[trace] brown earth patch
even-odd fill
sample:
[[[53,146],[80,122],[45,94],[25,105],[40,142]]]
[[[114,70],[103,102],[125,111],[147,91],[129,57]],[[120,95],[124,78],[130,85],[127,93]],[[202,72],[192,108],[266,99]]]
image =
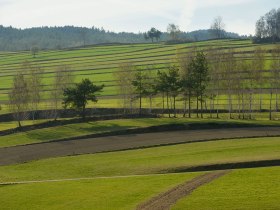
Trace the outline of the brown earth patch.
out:
[[[144,203],[137,206],[136,210],[169,210],[171,206],[175,204],[178,200],[190,194],[196,189],[201,186],[210,182],[230,172],[230,171],[226,170],[228,171],[216,171],[204,174],[184,183],[177,186],[167,191],[156,196],[150,200]]]
[[[104,152],[120,151],[124,150],[144,148],[167,145],[181,144],[188,143],[228,139],[241,138],[275,136],[280,136],[280,127],[258,127],[256,128],[239,128],[217,129],[194,130],[152,133],[123,135],[84,139],[82,140],[74,140],[51,142],[26,145],[3,148],[0,148],[0,165],[8,165],[22,163],[34,160],[56,157],[85,154],[90,154]]]

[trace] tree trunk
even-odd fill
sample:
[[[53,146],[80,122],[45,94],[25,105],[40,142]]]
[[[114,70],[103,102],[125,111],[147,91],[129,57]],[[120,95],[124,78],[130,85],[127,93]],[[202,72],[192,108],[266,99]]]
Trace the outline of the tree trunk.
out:
[[[219,119],[219,98],[218,100],[219,95],[217,93],[217,103],[216,114],[216,118]]]
[[[151,115],[152,112],[152,97],[151,96],[149,97],[150,103],[150,110],[149,111]]]
[[[228,98],[229,96],[228,101],[229,105],[228,103],[229,108],[228,106],[229,111],[228,109],[229,113],[230,119],[232,119],[232,106],[231,96],[230,92]]]
[[[272,92],[271,90],[270,97],[270,109],[269,116],[269,120],[272,120]]]
[[[250,111],[249,115],[249,119],[252,119],[252,93],[250,93],[250,101],[249,106],[250,104],[250,108],[249,113]]]
[[[21,128],[22,127],[20,119],[18,119],[18,127]]]
[[[176,117],[176,96],[174,96],[173,99],[174,113],[174,117]]]
[[[244,113],[245,115],[244,111],[245,113],[244,106],[244,94],[242,91],[242,117],[244,121],[245,118]]]
[[[162,97],[163,100],[162,107],[163,105],[162,109],[163,107],[162,114],[164,114],[165,108],[165,97],[163,92]]]
[[[188,98],[189,103],[188,112],[189,118],[191,118],[191,94],[189,90],[189,100]]]
[[[184,99],[184,110],[183,117],[187,116],[186,115],[186,110],[187,102],[185,97]]]
[[[140,93],[139,101],[140,105],[139,103],[139,115],[143,114],[142,113],[142,97]]]
[[[82,118],[85,119],[85,106],[83,106],[82,109]]]
[[[241,105],[240,102],[241,104],[240,97],[240,92],[238,95],[238,119],[241,119]]]
[[[170,119],[170,114],[169,101],[169,95],[170,94],[166,93],[167,98],[167,102],[166,100],[167,103],[168,115]]]
[[[203,118],[203,109],[202,111],[203,107],[203,103],[202,96],[201,94],[200,105],[200,110],[201,118]]]
[[[199,103],[198,96],[199,98],[198,94],[196,98],[197,99],[196,103],[197,101],[196,114],[197,118],[199,118],[199,111],[198,113],[199,107]]]
[[[278,112],[278,90],[276,88],[276,100],[275,98],[276,102],[275,101],[276,108],[276,112]]]
[[[260,99],[260,113],[262,110],[262,90],[261,88]]]

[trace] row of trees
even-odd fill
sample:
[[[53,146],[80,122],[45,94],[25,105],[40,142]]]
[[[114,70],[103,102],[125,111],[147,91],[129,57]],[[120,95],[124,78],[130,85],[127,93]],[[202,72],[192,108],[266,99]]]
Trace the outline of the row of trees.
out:
[[[141,43],[146,42],[150,39],[153,41],[160,38],[162,41],[166,41],[170,40],[170,32],[165,32],[159,33],[160,31],[151,31],[151,34],[143,33],[131,33],[125,32],[117,33],[94,27],[89,28],[69,26],[59,27],[42,27],[26,29],[18,29],[10,27],[5,27],[0,25],[0,51],[10,51],[29,50],[33,48],[32,52],[36,52],[36,48],[41,50],[48,49],[61,49],[91,45],[95,44],[112,43]],[[213,35],[210,30],[197,30],[199,31],[187,32],[180,32],[180,39],[187,40],[198,41],[212,39]],[[232,38],[241,38],[237,33],[226,33],[226,36]]]
[[[273,9],[267,13],[259,19],[256,23],[256,37],[258,41],[266,40],[269,41],[279,41],[280,39],[280,9]]]
[[[59,116],[59,109],[61,109],[63,104],[64,108],[70,107],[80,111],[83,118],[85,117],[85,109],[88,102],[89,101],[97,102],[96,93],[101,91],[104,86],[100,86],[94,85],[89,79],[85,79],[80,83],[74,85],[74,77],[71,70],[71,67],[66,65],[62,65],[55,70],[52,84],[52,88],[50,91],[50,102],[52,109],[50,115],[55,121]],[[21,121],[27,118],[27,112],[32,113],[32,119],[34,120],[36,116],[36,113],[39,109],[39,105],[43,99],[42,95],[44,91],[43,76],[43,71],[40,67],[24,61],[21,68],[13,78],[13,84],[9,96],[9,107],[18,123],[18,126],[21,127]]]
[[[62,107],[65,108],[69,107],[80,111],[83,118],[86,116],[86,106],[88,101],[97,102],[97,98],[96,94],[103,89],[104,85],[99,86],[93,84],[93,82],[88,79],[83,79],[80,83],[74,84],[74,78],[70,66],[62,65],[55,70],[54,74],[54,78],[52,82],[52,88],[50,91],[50,99],[49,101],[52,108],[48,117],[52,117],[55,121],[59,116],[59,111]],[[21,70],[17,72],[13,79],[13,85],[9,95],[9,107],[15,118],[18,123],[18,126],[21,127],[21,121],[29,117],[28,113],[32,113],[32,119],[36,119],[36,113],[39,109],[39,105],[42,101],[42,96],[44,84],[43,85],[42,78],[43,70],[38,66],[33,65],[28,62],[23,62]]]
[[[139,114],[142,114],[142,97],[148,97],[150,102],[150,110],[152,107],[152,100],[154,96],[161,94],[162,100],[163,111],[166,103],[167,110],[174,109],[174,116],[176,116],[176,99],[179,94],[183,94],[185,102],[189,100],[189,117],[190,115],[192,97],[195,97],[197,102],[197,111],[200,101],[200,113],[202,118],[203,112],[203,104],[206,88],[209,81],[209,69],[207,60],[203,52],[198,52],[188,60],[180,60],[182,66],[172,65],[167,66],[166,70],[158,71],[156,77],[153,74],[153,66],[149,66],[145,69],[137,68],[131,63],[120,64],[118,70],[115,74],[123,102],[123,107],[127,110],[132,109],[132,104],[134,100],[139,99]]]
[[[120,64],[118,70],[115,75],[119,88],[119,92],[122,98],[122,104],[126,111],[132,109],[133,103],[139,99],[139,111],[141,115],[142,109],[142,98],[147,98],[150,102],[150,110],[152,107],[152,102],[155,96],[162,98],[162,110],[167,109],[169,114],[172,108],[176,117],[176,103],[182,101],[184,105],[184,117],[187,113],[190,118],[194,104],[197,115],[203,116],[203,112],[208,111],[210,115],[219,118],[219,112],[226,109],[232,119],[234,113],[238,113],[238,117],[242,119],[249,118],[253,118],[253,112],[257,110],[261,113],[264,109],[263,106],[267,101],[262,97],[269,95],[270,119],[272,119],[272,110],[274,105],[276,111],[278,111],[278,92],[280,88],[280,47],[276,47],[271,54],[271,60],[269,70],[266,70],[266,65],[267,53],[261,48],[257,48],[250,57],[239,57],[231,50],[226,52],[212,48],[210,48],[205,52],[200,52],[195,48],[187,53],[179,49],[173,65],[166,66],[164,70],[158,70],[156,74],[152,72],[158,68],[153,65],[149,65],[143,68],[136,67],[133,63],[126,63]],[[272,104],[275,100],[275,105]]]
[[[120,64],[118,69],[115,73],[117,84],[122,101],[122,107],[127,111],[132,109],[135,102],[139,100],[139,113],[142,114],[142,99],[147,98],[150,103],[150,110],[152,109],[154,98],[161,98],[162,110],[167,110],[170,117],[172,109],[176,117],[177,103],[183,102],[184,114],[190,117],[193,109],[197,115],[203,116],[203,112],[207,111],[212,116],[220,117],[218,112],[227,110],[231,118],[233,118],[233,113],[238,113],[239,118],[253,118],[253,112],[257,110],[260,112],[264,111],[264,104],[267,108],[267,100],[262,97],[269,96],[269,103],[270,119],[272,119],[272,109],[279,110],[279,106],[278,102],[280,85],[280,47],[276,46],[270,53],[261,48],[257,48],[252,52],[250,56],[241,55],[231,50],[224,51],[214,48],[210,48],[201,53],[196,47],[186,52],[182,49],[178,49],[176,56],[171,64],[159,70],[157,65],[148,65],[140,68],[133,63],[124,63]],[[52,110],[51,115],[56,121],[62,102],[67,107],[79,109],[84,117],[87,100],[96,101],[96,93],[102,90],[104,86],[95,86],[88,80],[84,80],[80,83],[74,85],[74,77],[70,66],[62,65],[53,72],[53,80],[51,81],[50,100]],[[27,110],[32,113],[32,118],[35,119],[36,113],[42,100],[44,71],[38,66],[26,62],[22,64],[21,70],[14,76],[12,89],[9,94],[10,108],[21,127],[20,121],[24,119]],[[269,55],[270,62],[266,63]]]
[[[221,16],[217,16],[219,17],[214,18],[213,22],[210,27],[210,33],[212,36],[208,38],[210,39],[211,38],[220,39],[228,37],[226,36],[230,37],[230,36],[225,30],[225,25]],[[186,40],[185,36],[180,38],[181,33],[184,33],[180,30],[179,26],[172,23],[173,24],[168,24],[167,29],[167,33],[169,36],[169,40],[174,41],[178,41],[181,39]],[[163,34],[161,31],[153,27],[149,30],[150,31],[144,33],[144,36],[145,40],[149,40],[150,39],[153,43],[155,39],[158,42]],[[198,35],[195,35],[193,41],[198,41]]]

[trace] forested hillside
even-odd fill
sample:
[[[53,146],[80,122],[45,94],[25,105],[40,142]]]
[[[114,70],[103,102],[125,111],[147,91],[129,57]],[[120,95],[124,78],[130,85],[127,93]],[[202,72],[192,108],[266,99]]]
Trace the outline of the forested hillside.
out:
[[[5,27],[0,25],[0,51],[14,51],[29,50],[33,47],[36,47],[40,49],[60,49],[90,45],[104,43],[138,43],[151,42],[151,40],[146,40],[143,33],[130,33],[126,32],[118,33],[107,31],[102,28],[101,29],[93,27],[91,28],[86,28],[70,26],[60,27],[45,27],[25,29],[18,29],[10,27]],[[212,39],[216,36],[209,30],[197,30],[199,31],[187,32],[181,32],[179,37],[181,41],[198,41]],[[163,33],[159,41],[166,41],[170,39],[169,34],[167,33]],[[240,38],[238,34],[234,33],[226,33],[226,38]]]

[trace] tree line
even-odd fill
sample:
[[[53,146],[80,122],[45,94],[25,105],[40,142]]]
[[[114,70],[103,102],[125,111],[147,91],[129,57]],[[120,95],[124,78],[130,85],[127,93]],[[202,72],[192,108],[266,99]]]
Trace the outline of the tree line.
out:
[[[257,46],[250,56],[241,55],[231,50],[223,50],[211,47],[202,51],[195,46],[187,51],[182,48],[177,48],[176,55],[170,64],[159,70],[155,64],[140,67],[131,62],[120,63],[114,74],[122,108],[125,113],[131,113],[135,111],[135,103],[139,103],[138,109],[141,116],[144,99],[148,100],[150,113],[154,107],[160,107],[154,102],[160,99],[162,113],[177,117],[179,102],[180,112],[185,117],[190,117],[194,114],[198,117],[203,117],[204,113],[210,113],[210,117],[220,118],[220,112],[227,112],[230,118],[238,117],[240,119],[254,119],[254,112],[269,111],[269,118],[273,120],[273,112],[278,112],[279,108],[280,70],[280,46],[269,51]],[[51,108],[48,112],[48,118],[52,117],[55,121],[59,116],[59,109],[68,107],[78,110],[84,119],[86,116],[86,106],[89,101],[97,102],[97,94],[103,90],[104,86],[98,86],[88,79],[83,79],[80,83],[75,83],[71,67],[67,65],[62,65],[55,69],[52,77],[50,94],[47,101]],[[13,79],[12,87],[9,93],[9,107],[20,127],[21,121],[27,118],[27,113],[31,113],[32,119],[36,119],[36,114],[44,100],[43,95],[44,90],[43,77],[44,72],[41,67],[25,61]],[[269,109],[265,108],[268,100]],[[266,62],[269,57],[270,63]]]
[[[203,117],[204,112],[210,113],[210,117],[219,117],[221,111],[228,113],[230,118],[234,118],[234,115],[241,119],[254,119],[254,112],[264,112],[267,100],[262,98],[269,95],[269,118],[273,120],[273,112],[279,110],[278,98],[280,85],[280,47],[276,46],[271,53],[271,60],[268,71],[266,67],[267,52],[259,46],[255,49],[249,59],[247,58],[237,57],[236,53],[232,50],[222,51],[211,47],[203,52],[194,47],[191,51],[186,52],[181,49],[177,49],[177,54],[172,65],[168,65],[163,69],[158,71],[156,65],[148,65],[140,68],[131,62],[122,63],[114,74],[119,88],[119,95],[122,101],[121,105],[125,112],[132,112],[135,108],[135,103],[139,103],[139,114],[142,114],[143,100],[145,97],[149,102],[150,112],[152,109],[153,100],[161,98],[162,112],[176,117],[177,109],[176,103],[183,104],[183,116],[191,117],[193,112],[198,117]]]
[[[48,113],[48,118],[52,117],[55,121],[59,116],[59,110],[62,108],[70,108],[78,110],[84,119],[86,116],[86,106],[89,102],[87,101],[98,102],[96,93],[101,92],[105,85],[98,86],[88,79],[84,79],[79,83],[74,83],[74,75],[72,74],[71,67],[67,65],[62,65],[55,69],[54,76],[52,83],[52,89],[49,96],[50,100],[48,102],[51,108]],[[20,70],[16,74],[13,79],[12,87],[9,93],[9,108],[18,124],[18,127],[21,127],[21,122],[29,117],[30,112],[34,121],[36,118],[36,114],[40,109],[39,105],[44,101],[42,96],[44,84],[43,83],[43,71],[41,67],[34,65],[29,62],[24,62]]]
[[[278,9],[273,9],[267,13],[263,16],[261,16],[259,20],[256,23],[256,36],[254,40],[254,42],[259,42],[257,43],[264,42],[273,42],[280,41],[280,8]]]
[[[162,32],[154,28],[145,33],[133,33],[123,32],[117,33],[94,27],[90,28],[69,26],[59,27],[41,27],[26,29],[19,29],[11,27],[5,27],[0,25],[0,51],[21,51],[23,50],[35,52],[38,50],[53,49],[64,49],[76,47],[81,47],[98,44],[111,43],[143,43],[157,40],[166,41],[170,40],[170,36],[169,32]],[[207,40],[215,38],[214,34],[209,30],[198,30],[191,32],[180,32],[179,39],[186,41],[198,41]],[[240,38],[239,34],[226,32],[226,37],[231,38]]]

